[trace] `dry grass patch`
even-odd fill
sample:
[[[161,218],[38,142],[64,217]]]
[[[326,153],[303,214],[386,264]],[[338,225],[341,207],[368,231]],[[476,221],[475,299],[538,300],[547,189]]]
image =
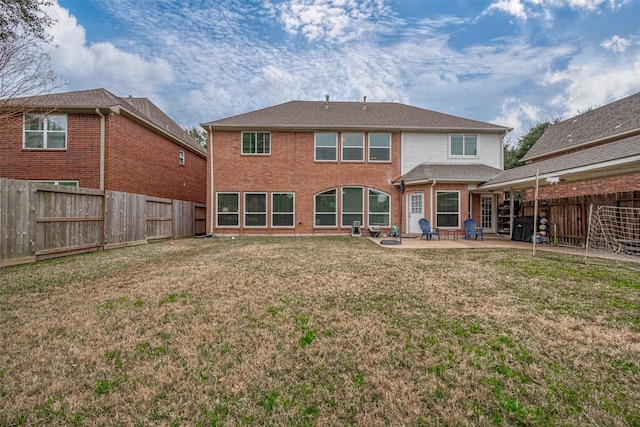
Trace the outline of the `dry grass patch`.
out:
[[[640,286],[634,273],[611,264],[583,265],[578,258],[541,252],[535,259],[515,250],[389,250],[360,238],[244,238],[182,240],[65,258],[0,270],[0,425],[326,425],[640,425]]]

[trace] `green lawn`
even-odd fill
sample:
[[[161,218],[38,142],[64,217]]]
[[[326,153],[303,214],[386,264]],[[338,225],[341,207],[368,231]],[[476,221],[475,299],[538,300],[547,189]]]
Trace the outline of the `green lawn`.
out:
[[[593,265],[566,254],[539,252],[534,259],[529,252],[510,249],[406,250],[379,247],[367,239],[345,237],[192,239],[119,249],[0,269],[0,425],[272,425],[276,426],[479,425],[556,425],[640,426],[640,287],[637,272],[603,261]]]

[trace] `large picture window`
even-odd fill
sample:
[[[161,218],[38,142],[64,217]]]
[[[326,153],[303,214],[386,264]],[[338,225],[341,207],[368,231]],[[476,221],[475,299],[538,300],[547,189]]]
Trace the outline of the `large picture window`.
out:
[[[270,154],[270,133],[266,132],[242,132],[242,154]]]
[[[363,199],[363,188],[359,187],[342,187],[342,227],[351,227],[354,221],[359,221],[362,226],[363,223],[363,212],[364,208]]]
[[[337,224],[337,208],[336,189],[332,189],[315,195],[314,207],[315,227],[335,227]]]
[[[267,227],[267,193],[245,193],[244,216],[244,223],[245,227]]]
[[[46,115],[24,114],[24,148],[37,149],[66,149],[67,123],[67,115]]]
[[[375,133],[369,133],[369,160],[379,162],[387,162],[391,161],[391,134]]]
[[[342,133],[342,161],[353,162],[364,162],[364,133]]]
[[[478,154],[477,139],[477,135],[473,134],[452,134],[450,138],[450,155],[454,157],[457,156],[465,156],[476,157]]]
[[[295,218],[294,217],[295,206],[294,193],[272,193],[272,227],[294,227]]]
[[[390,196],[383,192],[369,188],[368,197],[369,202],[368,209],[368,225],[390,226]]]
[[[239,193],[217,193],[217,215],[216,215],[218,227],[239,227]]]
[[[337,161],[337,133],[315,133],[315,161]]]
[[[449,227],[458,228],[460,225],[460,193],[457,191],[436,191],[436,227]]]

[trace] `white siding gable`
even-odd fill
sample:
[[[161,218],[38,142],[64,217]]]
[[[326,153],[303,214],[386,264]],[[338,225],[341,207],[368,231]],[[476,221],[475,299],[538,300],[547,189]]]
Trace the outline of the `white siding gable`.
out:
[[[451,158],[449,155],[449,133],[403,133],[402,138],[402,147],[401,174],[405,174],[417,166],[426,162],[430,163],[475,164],[484,164],[495,168],[502,169],[502,139],[500,134],[478,134],[478,156],[465,158]]]

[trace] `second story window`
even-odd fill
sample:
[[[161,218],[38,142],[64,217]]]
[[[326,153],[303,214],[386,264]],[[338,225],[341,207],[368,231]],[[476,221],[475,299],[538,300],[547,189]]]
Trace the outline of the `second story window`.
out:
[[[315,133],[315,161],[337,161],[337,133]]]
[[[391,161],[391,135],[389,134],[369,133],[369,160],[376,162],[387,162]]]
[[[452,134],[450,138],[450,156],[454,157],[461,156],[465,156],[476,157],[478,154],[477,139],[477,135],[473,134]]]
[[[270,133],[266,132],[242,132],[242,154],[265,155],[270,154]]]
[[[24,136],[23,147],[29,149],[66,149],[67,123],[67,115],[46,115],[24,114]]]
[[[185,164],[185,152],[181,150],[179,152],[179,165],[184,166]]]
[[[342,161],[355,162],[364,162],[364,133],[342,133]]]

